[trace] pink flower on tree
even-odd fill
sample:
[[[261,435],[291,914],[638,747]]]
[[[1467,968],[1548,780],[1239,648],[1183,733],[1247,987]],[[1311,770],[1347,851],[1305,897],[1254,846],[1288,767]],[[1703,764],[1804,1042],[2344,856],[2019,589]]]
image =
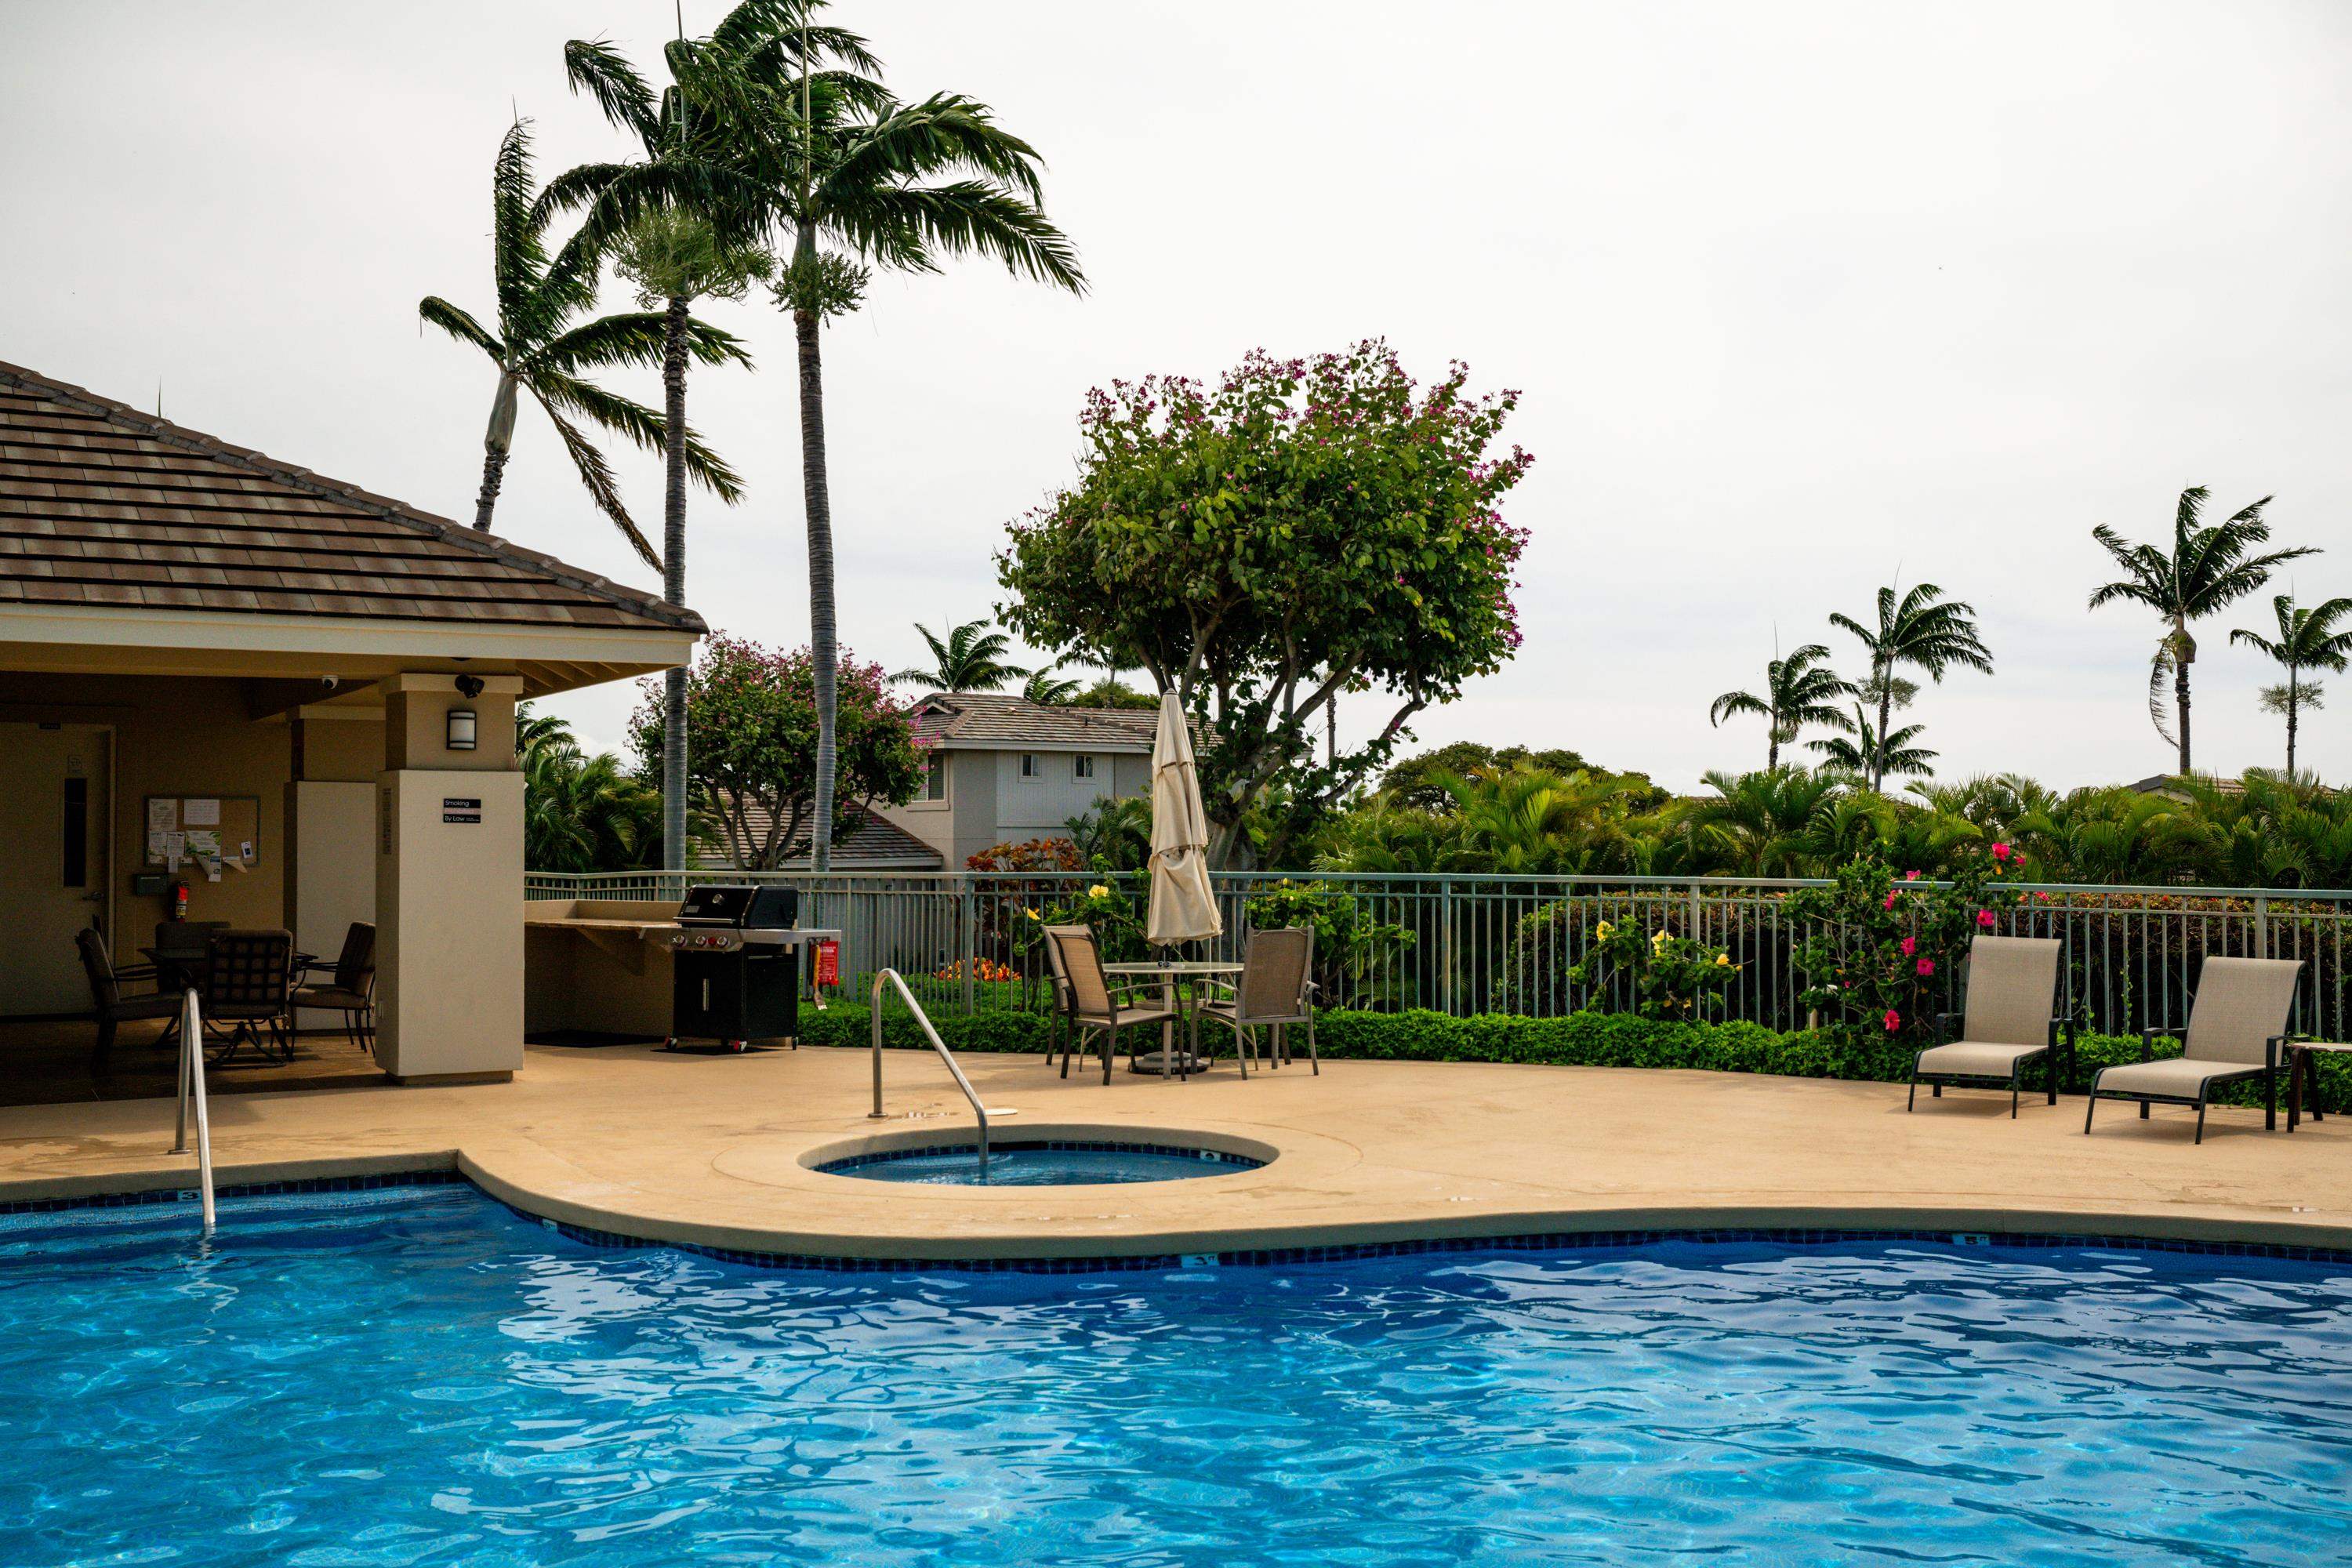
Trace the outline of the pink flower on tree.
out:
[[[1897,1031],[1901,1026],[1901,1018],[1899,1013],[1893,1009],[1888,1009],[1884,1016],[1884,1026],[1886,1032],[1892,1033]]]
[[[2005,862],[2010,859],[2013,852],[2011,845],[2006,842],[1996,842],[1991,847],[1990,853],[1997,861]]]
[[[1936,963],[1932,958],[1923,957],[1917,960],[1916,972],[1919,976],[1930,976],[1936,972]]]
[[[1916,952],[1917,942],[1916,936],[1906,935],[1900,942],[1900,951],[1906,958],[1912,955]]]
[[[1977,916],[1977,923],[1979,928],[1990,929],[1996,925],[1995,917],[1990,910],[1979,910]]]

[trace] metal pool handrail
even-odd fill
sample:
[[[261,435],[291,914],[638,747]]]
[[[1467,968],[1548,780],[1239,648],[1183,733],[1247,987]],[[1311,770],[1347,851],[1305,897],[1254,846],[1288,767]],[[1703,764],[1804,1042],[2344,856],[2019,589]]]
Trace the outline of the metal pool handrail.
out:
[[[180,1019],[181,1050],[177,1129],[173,1153],[186,1153],[190,1100],[194,1102],[197,1136],[197,1157],[203,1233],[209,1237],[215,1226],[215,1186],[202,1043],[203,1039],[201,1013],[196,991],[192,986],[184,991]]]
[[[883,1020],[881,1008],[885,981],[894,985],[930,1044],[954,1079],[974,1112],[978,1128],[978,1172],[984,1180],[987,1173],[990,1151],[990,1113],[902,977],[895,969],[884,968],[875,975],[870,1000],[873,1106],[868,1119],[886,1119],[883,1104]],[[999,1115],[1015,1114],[1010,1110],[1001,1110]]]

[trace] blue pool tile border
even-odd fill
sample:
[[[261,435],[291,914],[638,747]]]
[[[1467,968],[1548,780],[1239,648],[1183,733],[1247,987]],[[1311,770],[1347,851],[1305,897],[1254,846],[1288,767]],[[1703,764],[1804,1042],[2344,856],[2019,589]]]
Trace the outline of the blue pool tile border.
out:
[[[1238,1171],[1262,1168],[1267,1163],[1255,1158],[1202,1147],[1136,1142],[1010,1138],[991,1142],[994,1152],[1030,1150],[1063,1152],[1107,1152],[1151,1154],[1193,1160]],[[825,1162],[812,1168],[822,1173],[838,1174],[864,1167],[911,1158],[964,1154],[977,1156],[977,1142],[932,1145],[903,1145]]]
[[[589,1247],[614,1249],[665,1248],[750,1267],[845,1273],[1005,1273],[1076,1274],[1166,1271],[1205,1267],[1273,1267],[1425,1255],[1607,1249],[1671,1242],[1808,1246],[1909,1242],[2001,1251],[2098,1249],[2287,1260],[2352,1268],[2352,1249],[2284,1243],[2215,1241],[2076,1232],[1970,1232],[1939,1228],[1762,1227],[1663,1228],[1530,1233],[1496,1237],[1472,1236],[1276,1248],[1064,1258],[874,1258],[744,1250],[635,1237],[554,1220],[498,1199],[456,1171],[441,1168],[221,1186],[218,1197],[332,1193],[409,1187],[467,1186],[521,1219]],[[0,1215],[194,1203],[194,1189],[167,1188],[143,1192],[0,1202]]]

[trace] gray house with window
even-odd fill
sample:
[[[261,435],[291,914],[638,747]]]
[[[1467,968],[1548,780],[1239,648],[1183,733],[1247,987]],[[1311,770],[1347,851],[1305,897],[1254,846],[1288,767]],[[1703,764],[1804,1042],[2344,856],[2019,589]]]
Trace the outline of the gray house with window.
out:
[[[1013,695],[961,692],[925,696],[914,702],[910,716],[927,750],[929,770],[924,787],[911,803],[877,812],[884,820],[939,851],[948,870],[961,869],[970,857],[1000,844],[1067,836],[1066,823],[1107,796],[1146,796],[1157,718],[1156,711],[1040,705]]]

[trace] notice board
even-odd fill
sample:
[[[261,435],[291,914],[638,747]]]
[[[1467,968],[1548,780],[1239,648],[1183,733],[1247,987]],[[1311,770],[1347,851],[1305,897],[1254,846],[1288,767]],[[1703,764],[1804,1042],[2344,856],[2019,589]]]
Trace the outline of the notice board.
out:
[[[217,868],[249,871],[259,860],[259,802],[257,796],[150,795],[145,798],[142,826],[143,864],[173,870],[192,866],[209,872]]]

